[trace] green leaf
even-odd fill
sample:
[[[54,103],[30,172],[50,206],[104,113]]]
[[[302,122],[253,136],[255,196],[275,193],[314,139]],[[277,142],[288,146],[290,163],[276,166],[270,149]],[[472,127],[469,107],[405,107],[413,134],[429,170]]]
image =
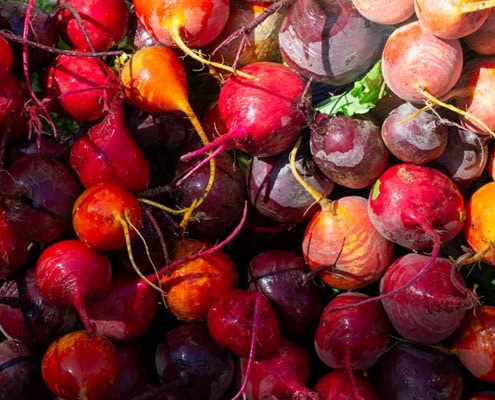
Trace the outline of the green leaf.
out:
[[[316,110],[320,112],[333,116],[340,114],[351,116],[358,114],[365,114],[374,107],[380,98],[382,87],[384,81],[381,71],[381,60],[379,60],[361,80],[355,82],[353,87],[348,91],[339,95],[332,96],[316,105]]]

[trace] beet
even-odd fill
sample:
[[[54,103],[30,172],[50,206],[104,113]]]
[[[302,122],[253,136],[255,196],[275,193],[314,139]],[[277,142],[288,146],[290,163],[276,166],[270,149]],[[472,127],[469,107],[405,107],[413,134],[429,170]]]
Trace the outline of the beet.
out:
[[[21,80],[14,75],[10,75],[2,80],[2,84],[0,87],[0,133],[2,137],[6,129],[10,126],[9,139],[18,139],[27,134],[28,125],[24,110],[25,104],[28,99],[28,93],[25,87],[21,82]]]
[[[358,303],[369,297],[365,294],[356,292],[340,293],[327,304],[321,315],[320,321],[315,333],[314,342],[317,355],[324,363],[332,368],[346,369],[349,373],[353,370],[366,370],[372,367],[378,360],[382,352],[387,348],[390,339],[391,325],[381,303],[375,302],[359,305]],[[354,304],[357,306],[335,311],[331,309],[341,306]]]
[[[241,359],[241,373],[246,385],[245,387],[241,386],[240,391],[242,391],[251,399],[265,399],[269,398],[286,399],[291,399],[304,398],[310,400],[316,400],[316,394],[311,392],[307,385],[309,381],[311,369],[311,358],[307,349],[288,339],[283,339],[276,353],[270,356],[257,360],[252,360],[244,358]]]
[[[341,370],[334,370],[325,374],[318,379],[313,389],[318,393],[320,399],[325,400],[345,400],[349,399],[370,400],[378,400],[378,396],[372,384],[367,377],[357,374],[353,374],[352,376]]]
[[[224,396],[232,383],[234,375],[234,361],[231,353],[217,345],[212,339],[204,327],[194,324],[185,324],[168,331],[165,336],[159,343],[156,349],[155,358],[156,369],[161,383],[161,390],[165,393],[181,398],[199,398],[211,400],[219,400]]]
[[[324,1],[302,0],[294,3],[290,8],[282,23],[279,32],[279,46],[284,61],[292,68],[305,77],[320,81],[336,86],[341,86],[352,82],[368,70],[379,58],[383,43],[383,33],[380,25],[372,22],[361,15],[353,6],[351,0],[337,1]]]
[[[442,400],[458,400],[462,399],[463,379],[460,370],[454,358],[433,349],[421,347],[406,343],[399,343],[381,357],[380,361],[372,370],[372,378],[380,398],[390,400],[414,400],[419,399]]]
[[[19,234],[28,240],[35,242],[48,243],[69,233],[71,229],[71,217],[73,204],[80,193],[81,189],[69,167],[53,158],[33,154],[24,156],[13,162],[1,179],[0,201],[8,211],[8,217],[14,225]]]
[[[220,346],[229,350],[236,356],[247,358],[251,356],[255,358],[262,358],[273,354],[278,348],[280,344],[280,331],[277,317],[269,301],[260,292],[250,292],[239,289],[233,289],[227,292],[212,304],[207,314],[207,327],[211,336]],[[253,339],[255,344],[252,349]]]
[[[72,329],[77,321],[77,315],[74,310],[58,306],[49,301],[46,297],[42,296],[36,284],[34,270],[29,269],[23,273],[4,281],[0,288],[0,326],[3,334],[12,339],[18,340],[32,350],[39,350],[45,348],[54,340]]]
[[[223,153],[215,158],[216,163],[215,180],[212,187],[205,200],[194,211],[188,227],[190,236],[195,238],[212,241],[219,237],[223,236],[231,230],[235,223],[239,221],[246,197],[245,180],[240,168],[228,153]],[[202,196],[208,183],[210,175],[210,168],[208,164],[202,166],[184,179],[183,176],[189,172],[194,165],[190,162],[179,164],[174,181],[172,183],[172,195],[176,204],[181,208],[189,207],[194,200]]]
[[[408,162],[416,164],[425,164],[432,161],[440,156],[446,147],[448,134],[447,125],[443,124],[437,116],[428,111],[421,111],[415,106],[408,101],[393,109],[381,126],[382,139],[389,150],[395,157],[404,162]]]
[[[288,150],[279,155],[267,158],[253,157],[250,162],[246,175],[248,195],[252,205],[263,215],[282,224],[291,225],[303,222],[311,218],[318,211],[318,205],[313,198],[295,179],[289,165]],[[296,160],[296,166],[302,177],[325,197],[329,196],[334,187],[334,183],[319,170],[309,152],[308,147],[303,147],[298,153]]]
[[[322,172],[337,184],[354,189],[360,189],[371,185],[380,174],[387,168],[390,158],[390,154],[381,137],[380,128],[370,120],[362,120],[345,116],[329,117],[324,114],[319,114],[311,128],[310,148],[315,162]]]
[[[467,289],[461,274],[455,267],[451,261],[445,258],[437,258],[427,275],[423,276],[401,292],[383,299],[382,303],[396,331],[406,340],[422,344],[432,344],[440,342],[446,339],[459,328],[468,310],[473,309],[479,303],[476,294]],[[407,283],[427,265],[428,256],[415,253],[409,253],[396,259],[387,270],[381,280],[381,293],[385,294]]]
[[[267,297],[277,315],[281,332],[284,337],[303,340],[313,335],[319,320],[322,311],[327,302],[325,290],[311,279],[309,270],[300,254],[292,251],[282,250],[266,250],[253,257],[249,263],[250,287],[260,292]]]

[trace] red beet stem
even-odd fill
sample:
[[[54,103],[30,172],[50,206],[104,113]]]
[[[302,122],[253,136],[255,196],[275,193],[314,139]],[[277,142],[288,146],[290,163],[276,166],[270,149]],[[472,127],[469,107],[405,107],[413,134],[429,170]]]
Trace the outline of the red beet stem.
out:
[[[406,289],[416,282],[428,273],[435,263],[435,262],[439,255],[441,244],[441,239],[439,234],[432,226],[426,217],[420,214],[411,214],[409,217],[417,222],[421,229],[431,237],[433,244],[432,252],[425,265],[422,270],[407,283],[387,293],[372,297],[353,304],[349,304],[341,306],[333,307],[329,310],[335,311],[359,306],[373,302],[379,301],[383,299],[394,295]]]
[[[191,255],[175,261],[162,267],[155,273],[149,274],[146,278],[153,283],[156,284],[158,283],[160,277],[164,275],[164,274],[169,275],[172,270],[176,267],[184,263],[195,259],[199,257],[204,257],[224,247],[239,233],[243,226],[247,216],[248,205],[245,201],[241,219],[239,223],[235,228],[225,239],[211,247],[201,251],[196,254]]]
[[[220,146],[224,149],[226,149],[230,147],[236,139],[238,139],[246,135],[246,128],[242,125],[237,127],[232,131],[228,133],[218,137],[207,145],[205,145],[198,149],[182,155],[180,159],[183,161],[187,161],[190,159],[201,155]]]
[[[73,301],[73,305],[85,329],[89,335],[96,333],[96,326],[95,322],[91,320],[84,303],[82,298],[81,300],[79,295],[75,295]]]

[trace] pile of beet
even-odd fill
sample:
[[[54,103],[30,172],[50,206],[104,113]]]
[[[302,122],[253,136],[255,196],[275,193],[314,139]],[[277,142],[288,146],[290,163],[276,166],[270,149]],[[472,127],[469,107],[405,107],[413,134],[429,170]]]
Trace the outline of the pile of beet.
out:
[[[0,399],[17,400],[380,400],[495,400],[495,116],[494,112],[495,74],[495,1],[284,0],[272,1],[230,0],[32,0],[0,1]]]

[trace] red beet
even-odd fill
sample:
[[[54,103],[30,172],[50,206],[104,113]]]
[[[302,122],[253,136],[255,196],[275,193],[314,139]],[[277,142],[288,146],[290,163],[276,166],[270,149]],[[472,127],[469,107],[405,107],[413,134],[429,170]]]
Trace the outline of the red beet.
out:
[[[13,52],[9,42],[5,38],[1,37],[0,38],[0,78],[3,80],[9,77],[12,71],[14,60]]]
[[[108,257],[86,246],[78,240],[69,239],[57,242],[45,248],[38,258],[35,269],[35,277],[40,293],[56,305],[64,307],[74,307],[78,313],[86,329],[90,332],[94,332],[94,327],[87,313],[86,304],[92,298],[102,297],[111,290],[111,267]]]
[[[317,286],[310,276],[310,272],[301,255],[295,252],[282,250],[268,250],[257,254],[249,263],[250,287],[260,292],[267,297],[277,315],[282,335],[289,338],[304,339],[313,335],[326,302],[326,292],[321,286]]]
[[[207,324],[209,332],[215,342],[227,349],[237,356],[246,358],[252,356],[256,358],[263,358],[274,353],[280,344],[280,332],[277,317],[268,300],[260,292],[249,292],[239,289],[232,289],[226,293],[212,304],[207,314]],[[255,339],[254,353],[251,353],[251,343]]]
[[[423,344],[432,344],[440,342],[446,339],[459,328],[468,310],[472,309],[479,303],[475,293],[468,290],[460,273],[454,266],[452,262],[445,258],[437,258],[428,273],[400,292],[382,299],[382,303],[395,329],[406,340]],[[380,288],[383,295],[406,284],[426,266],[428,261],[428,256],[413,253],[409,253],[396,259],[387,270],[382,278]]]
[[[364,73],[379,59],[383,43],[383,31],[379,24],[374,23],[362,16],[353,6],[351,0],[337,1],[323,1],[304,0],[296,2],[291,6],[284,19],[280,28],[278,37],[281,54],[285,62],[293,69],[305,77],[324,82],[334,86],[341,86],[352,82]]]
[[[45,97],[49,99],[54,110],[80,122],[90,122],[95,121],[103,117],[119,87],[119,79],[115,72],[99,58],[79,56],[58,55],[47,67],[44,77],[43,85]]]
[[[308,350],[288,339],[283,339],[277,352],[269,357],[262,358],[258,360],[241,359],[241,372],[243,377],[246,381],[246,386],[241,388],[250,399],[266,399],[270,398],[285,399],[291,399],[304,398],[310,400],[317,400],[316,394],[311,392],[307,387],[311,370],[311,359]]]
[[[319,324],[315,333],[314,342],[317,355],[324,363],[332,368],[346,369],[349,373],[353,370],[366,370],[372,367],[389,344],[391,327],[389,320],[380,303],[375,302],[359,305],[358,303],[368,298],[366,294],[349,292],[340,294],[328,303],[322,313]],[[345,309],[333,311],[332,308],[349,305],[356,305]]]
[[[62,336],[53,342],[44,353],[41,363],[42,377],[46,384],[54,394],[68,400],[88,399],[95,400],[104,400],[119,376],[119,363],[117,351],[112,342],[104,336],[96,333],[90,334],[85,331],[75,331]]]
[[[24,108],[28,98],[27,91],[25,87],[15,75],[10,75],[2,79],[2,83],[0,86],[0,134],[3,135],[6,129],[10,126],[9,139],[17,139],[23,137],[27,132],[27,119],[24,113]]]
[[[483,392],[478,392],[474,394],[473,394],[466,400],[494,400],[495,398],[495,391],[481,391]]]
[[[25,272],[4,281],[0,288],[0,326],[3,334],[10,338],[18,340],[31,349],[38,350],[46,347],[54,340],[72,329],[77,321],[77,315],[73,310],[58,306],[49,301],[46,297],[42,296],[36,284],[34,269],[30,269]]]
[[[371,185],[380,174],[387,168],[390,158],[390,154],[381,137],[380,128],[370,120],[357,119],[345,116],[331,117],[320,113],[311,128],[310,146],[314,161],[323,173],[330,179],[340,185],[354,189],[360,189]]]
[[[414,400],[419,399],[442,400],[458,400],[462,399],[463,383],[463,378],[454,358],[444,354],[436,350],[412,345],[407,343],[399,343],[381,357],[379,362],[372,370],[373,382],[380,399],[395,400]]]
[[[176,398],[201,398],[211,400],[219,400],[225,395],[231,384],[234,374],[234,361],[231,353],[217,345],[212,339],[205,328],[199,325],[191,324],[186,324],[168,331],[164,338],[158,345],[155,355],[155,361],[157,373],[162,385],[161,390],[165,393]]]
[[[255,62],[244,67],[239,70],[253,76],[256,80],[238,76],[232,76],[223,84],[219,95],[218,104],[219,110],[228,132],[202,148],[184,155],[184,159],[202,154],[211,149],[215,149],[215,154],[229,147],[234,147],[247,153],[252,156],[266,157],[278,154],[288,149],[295,141],[305,122],[301,106],[304,102],[305,88],[305,81],[297,74],[284,65],[272,62]]]
[[[143,280],[135,276],[128,273],[121,273],[112,275],[112,287],[108,293],[98,297],[87,305],[87,313],[94,324],[97,332],[113,339],[124,340],[128,341],[136,338],[145,333],[150,326],[155,317],[158,305],[158,294],[156,290],[150,286]]]
[[[495,55],[495,45],[491,39],[495,31],[495,12],[492,10],[490,10],[489,14],[484,22],[477,30],[470,34],[464,37],[463,40],[469,48],[479,54],[486,55]]]
[[[86,188],[100,182],[114,182],[132,192],[141,192],[148,186],[150,179],[150,167],[144,155],[132,137],[130,132],[125,123],[123,97],[115,98],[109,111],[102,121],[94,125],[73,144],[70,155],[70,164],[77,174],[82,184]]]
[[[121,42],[127,32],[130,13],[125,0],[59,0],[57,6],[62,7],[56,14],[55,21],[59,32],[62,37],[71,47],[82,50],[104,51],[112,48]],[[78,22],[71,10],[63,7],[68,5],[79,14],[91,44],[88,43]]]
[[[342,370],[333,370],[320,377],[313,388],[317,393],[320,399],[325,400],[346,400],[350,399],[369,400],[378,400],[378,396],[371,382],[365,376],[354,373],[352,377]]]

